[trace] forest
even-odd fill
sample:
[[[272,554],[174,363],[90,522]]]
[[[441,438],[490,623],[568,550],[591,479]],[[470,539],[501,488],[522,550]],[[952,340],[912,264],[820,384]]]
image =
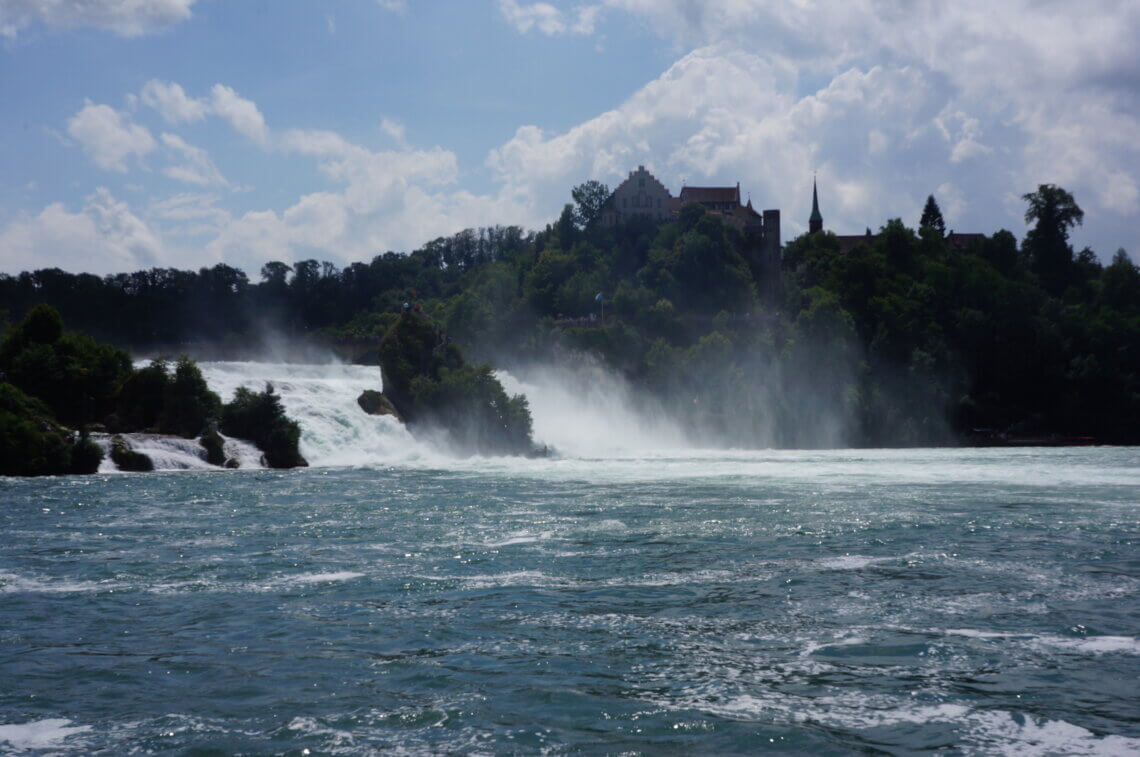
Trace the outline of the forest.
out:
[[[574,189],[559,218],[535,233],[509,226],[472,229],[434,240],[407,254],[390,251],[344,267],[316,260],[266,263],[255,280],[224,263],[191,271],[158,268],[102,277],[51,269],[0,276],[0,317],[11,327],[37,304],[46,303],[88,335],[134,354],[233,358],[257,356],[270,332],[289,346],[358,344],[373,362],[381,340],[408,302],[473,358],[509,368],[563,361],[585,354],[629,384],[640,401],[676,419],[704,444],[787,447],[1031,443],[1138,443],[1140,436],[1140,272],[1123,249],[1104,265],[1092,249],[1074,251],[1068,234],[1084,217],[1075,199],[1061,187],[1045,184],[1024,196],[1029,231],[1020,242],[1006,229],[979,238],[966,249],[948,244],[944,221],[933,196],[914,227],[893,218],[854,249],[843,251],[834,233],[804,234],[786,243],[778,269],[756,258],[745,235],[717,214],[689,204],[667,224],[637,219],[608,228],[597,221],[604,185],[591,181]]]

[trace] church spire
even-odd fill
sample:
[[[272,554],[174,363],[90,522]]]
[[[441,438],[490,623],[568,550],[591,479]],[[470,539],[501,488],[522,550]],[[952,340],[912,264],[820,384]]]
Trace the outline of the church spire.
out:
[[[813,190],[812,211],[809,220],[809,233],[815,233],[821,231],[823,227],[823,223],[822,216],[819,209],[816,181],[813,176]]]

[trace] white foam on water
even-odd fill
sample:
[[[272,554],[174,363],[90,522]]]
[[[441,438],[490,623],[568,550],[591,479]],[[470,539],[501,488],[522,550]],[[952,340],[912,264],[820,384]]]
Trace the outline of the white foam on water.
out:
[[[818,559],[814,562],[819,568],[827,570],[859,570],[875,564],[885,562],[895,558],[890,558],[855,555],[844,555]]]
[[[1124,654],[1140,655],[1140,638],[1120,636],[1096,636],[1081,638],[1070,638],[1055,636],[1041,636],[1034,640],[1035,644],[1045,647],[1058,648],[1081,653],[1094,655],[1123,653]]]
[[[532,570],[507,572],[499,574],[486,574],[466,576],[453,575],[439,578],[461,582],[466,586],[473,589],[482,589],[525,586],[552,587],[563,587],[575,584],[562,578],[548,575],[544,572]],[[431,578],[425,575],[421,578]]]
[[[551,539],[553,536],[553,531],[544,531],[536,533],[531,531],[520,531],[512,534],[503,539],[499,540],[486,542],[482,546],[490,548],[497,548],[516,545],[536,543]]]
[[[859,636],[850,636],[830,641],[808,641],[800,652],[800,657],[808,657],[819,651],[837,647],[852,646],[856,646],[866,644],[867,640],[863,637]]]
[[[333,571],[329,572],[321,572],[305,573],[281,577],[270,582],[272,586],[293,585],[300,585],[341,582],[363,577],[364,573],[352,571]]]
[[[82,748],[82,743],[67,743],[71,737],[91,731],[91,726],[71,726],[72,721],[64,718],[51,718],[22,724],[0,724],[0,744],[5,744],[18,751],[69,748]]]
[[[1034,647],[1058,649],[1085,654],[1097,655],[1106,654],[1127,654],[1140,655],[1140,638],[1136,637],[1106,635],[1074,638],[1051,635],[1041,635],[1022,633],[991,632],[971,629],[946,629],[943,634],[986,640],[1022,640]]]
[[[32,577],[27,577],[8,571],[0,570],[0,594],[34,593],[53,594],[76,593],[88,593],[113,590],[122,587],[121,583],[110,581],[101,582],[87,581],[50,580]]]
[[[972,711],[966,721],[969,726],[968,737],[962,751],[968,754],[998,754],[1012,757],[1030,754],[1069,755],[1091,755],[1107,757],[1121,757],[1140,753],[1140,739],[1115,735],[1099,736],[1084,728],[1064,721],[1035,719],[1031,716],[1003,711]]]

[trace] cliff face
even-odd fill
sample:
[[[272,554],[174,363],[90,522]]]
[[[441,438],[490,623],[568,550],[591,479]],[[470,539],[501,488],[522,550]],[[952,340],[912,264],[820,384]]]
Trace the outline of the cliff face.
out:
[[[449,341],[440,327],[421,313],[407,312],[392,326],[381,340],[379,352],[384,395],[412,430],[443,431],[456,451],[466,454],[530,454],[533,450],[530,413],[526,398],[520,395],[509,397],[493,374],[490,365],[467,363],[457,345]]]

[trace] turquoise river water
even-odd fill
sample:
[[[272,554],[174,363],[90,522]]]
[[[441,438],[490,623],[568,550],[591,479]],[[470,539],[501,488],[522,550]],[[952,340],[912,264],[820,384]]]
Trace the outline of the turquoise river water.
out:
[[[193,470],[0,482],[0,754],[434,754],[439,753],[734,754],[755,753],[1140,754],[1140,454],[1135,448],[788,451],[631,450],[590,457],[564,438],[563,455],[549,459],[453,459],[412,448],[389,428],[389,460],[332,465],[329,437],[307,425],[306,451],[319,465],[289,472]],[[304,393],[302,385],[279,380],[287,399]]]

